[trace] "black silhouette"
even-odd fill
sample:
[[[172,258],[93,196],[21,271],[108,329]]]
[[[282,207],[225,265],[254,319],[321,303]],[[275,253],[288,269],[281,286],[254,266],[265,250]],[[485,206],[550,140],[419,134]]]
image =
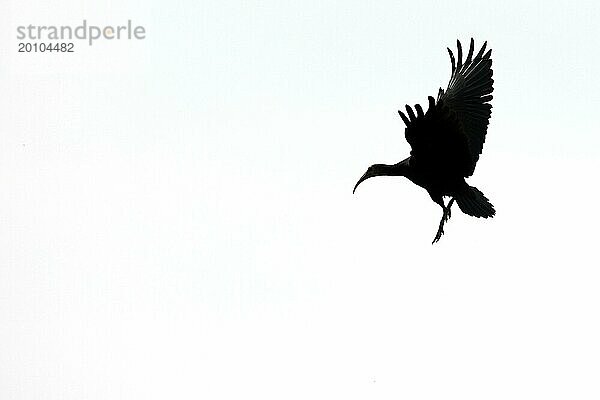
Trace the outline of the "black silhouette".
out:
[[[406,126],[405,137],[412,149],[408,158],[394,165],[376,164],[371,166],[355,185],[353,193],[361,182],[374,176],[403,176],[427,190],[432,200],[442,207],[443,213],[438,229],[432,244],[438,241],[444,233],[443,225],[451,216],[450,208],[455,200],[463,213],[473,216],[486,218],[495,216],[494,207],[478,189],[467,184],[464,178],[472,175],[482,150],[492,107],[489,103],[492,98],[493,87],[491,49],[484,54],[487,41],[473,58],[474,42],[471,38],[468,55],[463,63],[461,42],[457,41],[457,64],[453,52],[448,47],[452,68],[452,74],[446,91],[439,89],[437,103],[432,96],[428,97],[429,107],[425,114],[419,104],[415,105],[416,115],[410,106],[406,105],[407,116],[402,111],[398,111]],[[447,207],[444,203],[443,196],[451,197]]]

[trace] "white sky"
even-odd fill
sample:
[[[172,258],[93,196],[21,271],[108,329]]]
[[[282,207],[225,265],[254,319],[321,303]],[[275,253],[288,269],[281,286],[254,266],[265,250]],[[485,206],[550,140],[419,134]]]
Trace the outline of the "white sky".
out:
[[[597,399],[600,351],[600,274],[597,263],[599,138],[597,125],[600,5],[596,2],[453,2],[259,1],[101,2],[66,0],[52,3],[14,0],[0,5],[0,259],[0,398],[13,399],[443,399]],[[492,118],[483,155],[471,183],[488,195],[499,213],[492,221],[463,216],[456,206],[441,243],[430,246],[442,212],[423,190],[400,178],[369,179],[352,197],[352,186],[370,163],[399,161],[409,154],[397,108],[425,100],[448,82],[451,67],[445,47],[472,38],[493,48],[495,87]],[[146,40],[76,44],[75,54],[17,54],[17,25],[79,25],[83,18],[96,25],[119,25],[130,19],[146,28]]]

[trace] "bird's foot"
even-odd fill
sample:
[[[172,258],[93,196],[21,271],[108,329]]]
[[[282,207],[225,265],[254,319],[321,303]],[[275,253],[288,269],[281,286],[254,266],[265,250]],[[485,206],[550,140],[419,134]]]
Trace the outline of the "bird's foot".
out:
[[[441,237],[444,233],[443,227],[445,223],[446,222],[450,219],[451,215],[451,207],[454,201],[453,197],[449,202],[447,206],[444,206],[443,202],[439,203],[442,206],[443,210],[443,215],[440,221],[438,230],[434,239],[431,244],[434,244],[439,241]]]
[[[443,228],[445,223],[449,220],[450,216],[450,208],[448,207],[444,207],[444,210],[442,218],[440,221],[438,230],[434,239],[431,244],[434,244],[439,241],[444,232]]]
[[[444,233],[444,232],[442,228],[440,228],[437,232],[437,233],[433,241],[432,240],[432,244],[434,244],[439,241],[441,237]]]
[[[444,222],[443,218],[442,221],[440,223],[439,228],[436,234],[434,240],[433,238],[432,244],[434,244],[439,241],[441,237],[444,233],[443,226],[443,220]]]

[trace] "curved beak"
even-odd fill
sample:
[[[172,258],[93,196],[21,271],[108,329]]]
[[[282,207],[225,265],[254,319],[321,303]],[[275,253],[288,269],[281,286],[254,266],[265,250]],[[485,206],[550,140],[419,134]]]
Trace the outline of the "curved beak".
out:
[[[360,183],[361,183],[367,179],[374,176],[369,169],[363,175],[358,181],[355,186],[353,190],[353,194],[354,194],[356,190]]]

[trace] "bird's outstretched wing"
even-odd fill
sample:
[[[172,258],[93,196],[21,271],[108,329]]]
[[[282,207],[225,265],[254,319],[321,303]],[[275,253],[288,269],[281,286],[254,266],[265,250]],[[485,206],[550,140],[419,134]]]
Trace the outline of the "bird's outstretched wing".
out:
[[[456,60],[452,51],[448,48],[452,66],[452,74],[446,92],[440,88],[437,101],[448,107],[451,113],[455,115],[460,124],[463,133],[466,137],[471,161],[470,167],[465,173],[465,177],[472,175],[482,150],[491,114],[491,104],[493,88],[491,50],[485,51],[487,43],[486,41],[474,58],[474,42],[472,38],[467,57],[463,63],[461,42],[457,40],[457,47],[458,51]]]
[[[467,138],[456,115],[441,101],[435,102],[434,97],[428,96],[429,106],[425,113],[419,104],[415,104],[416,114],[410,106],[406,104],[406,113],[398,111],[406,126],[405,135],[407,141],[411,147],[411,154],[410,163],[424,174],[442,178],[446,176],[452,177],[465,175],[471,169],[471,159],[469,151]]]

